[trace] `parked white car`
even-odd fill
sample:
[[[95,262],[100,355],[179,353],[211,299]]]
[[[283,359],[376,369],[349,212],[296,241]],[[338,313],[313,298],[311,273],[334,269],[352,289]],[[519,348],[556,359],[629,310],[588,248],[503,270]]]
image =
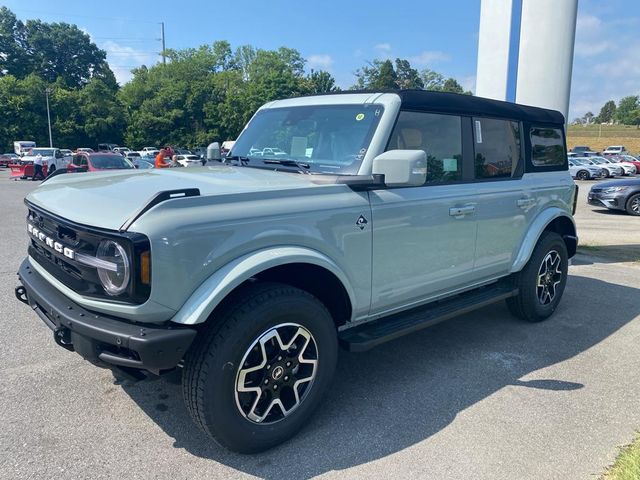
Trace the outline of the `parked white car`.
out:
[[[616,154],[616,155],[628,153],[623,145],[618,145],[616,146],[610,146],[605,149],[602,153],[606,155],[611,154]]]
[[[609,164],[619,167],[623,169],[622,175],[634,175],[637,170],[635,165],[629,163],[619,162],[613,159],[597,156],[595,157],[589,157],[590,159],[595,160],[597,159],[596,163],[600,165]]]
[[[592,165],[580,162],[580,161],[573,158],[568,159],[569,167],[569,172],[573,178],[581,180],[586,180],[600,178],[605,175],[602,168]]]
[[[599,157],[575,157],[571,160],[579,160],[581,163],[591,165],[602,168],[605,175],[604,176],[608,178],[610,177],[619,176],[623,175],[624,169],[620,167],[614,165],[607,162],[602,162]]]
[[[199,156],[191,154],[192,155],[176,155],[176,161],[184,167],[202,166],[202,161]]]
[[[29,154],[23,156],[21,161],[34,161],[38,155],[41,155],[43,161],[43,165],[47,165],[49,173],[53,173],[56,170],[62,168],[66,168],[71,161],[73,155],[65,155],[60,149],[52,147],[37,147],[30,150]]]

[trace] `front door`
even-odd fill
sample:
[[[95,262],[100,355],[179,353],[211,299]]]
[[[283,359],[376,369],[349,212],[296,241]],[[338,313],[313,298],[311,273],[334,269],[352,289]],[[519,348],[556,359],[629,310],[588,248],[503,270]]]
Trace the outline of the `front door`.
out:
[[[371,314],[375,315],[412,306],[465,287],[472,282],[477,223],[475,213],[474,184],[464,182],[471,172],[463,172],[463,125],[469,121],[458,116],[404,111],[400,114],[389,143],[388,150],[401,149],[421,149],[427,153],[427,180],[424,186],[375,190],[370,192],[373,231],[372,292]]]

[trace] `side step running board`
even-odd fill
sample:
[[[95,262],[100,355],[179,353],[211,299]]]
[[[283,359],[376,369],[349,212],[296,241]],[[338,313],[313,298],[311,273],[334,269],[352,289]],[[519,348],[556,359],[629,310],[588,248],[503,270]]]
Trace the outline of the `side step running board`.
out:
[[[435,302],[390,316],[378,319],[343,331],[339,333],[339,340],[342,347],[353,352],[362,352],[388,341],[419,330],[451,318],[517,295],[518,291],[508,279],[497,283],[457,295],[451,298]]]

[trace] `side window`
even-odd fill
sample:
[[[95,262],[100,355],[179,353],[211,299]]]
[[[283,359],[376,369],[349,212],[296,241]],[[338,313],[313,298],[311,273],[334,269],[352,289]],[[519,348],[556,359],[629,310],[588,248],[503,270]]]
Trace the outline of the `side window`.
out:
[[[76,165],[80,165],[80,160],[81,156],[77,154],[74,154],[72,157],[72,164]]]
[[[565,150],[562,130],[557,128],[550,128],[532,127],[530,132],[532,151],[532,164],[535,166],[564,166],[565,158]]]
[[[481,118],[474,117],[473,121],[474,141],[474,166],[476,179],[509,178],[513,177],[519,165],[521,154],[520,127],[519,122],[504,120]]]
[[[387,150],[404,149],[425,151],[427,158],[427,178],[426,183],[442,183],[458,181],[462,179],[462,143],[461,120],[460,116],[427,113],[402,111],[391,135]]]

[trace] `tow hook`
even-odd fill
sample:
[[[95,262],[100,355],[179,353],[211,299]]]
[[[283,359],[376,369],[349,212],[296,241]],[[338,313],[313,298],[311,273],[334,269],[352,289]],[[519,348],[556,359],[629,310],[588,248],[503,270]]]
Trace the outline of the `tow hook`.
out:
[[[74,347],[71,341],[70,335],[70,331],[63,327],[59,327],[54,330],[54,339],[57,344],[62,347],[70,351],[75,351]]]
[[[17,299],[23,303],[28,305],[27,292],[24,286],[20,285],[20,286],[15,287],[15,295]]]

